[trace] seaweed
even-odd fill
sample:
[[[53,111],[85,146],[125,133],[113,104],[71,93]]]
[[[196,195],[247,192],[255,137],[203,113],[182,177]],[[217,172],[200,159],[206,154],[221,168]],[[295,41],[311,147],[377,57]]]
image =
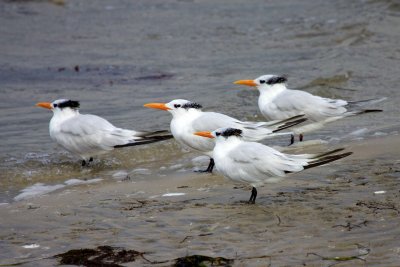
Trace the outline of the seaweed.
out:
[[[179,267],[185,267],[189,266],[193,267],[214,266],[231,266],[235,260],[231,259],[227,259],[222,257],[215,257],[215,258],[207,256],[199,255],[192,255],[190,256],[183,257],[175,259],[175,264],[172,266]]]
[[[80,265],[90,267],[94,266],[113,267],[120,267],[119,263],[123,263],[135,261],[139,257],[143,258],[143,252],[139,252],[134,250],[126,250],[122,248],[117,247],[105,246],[100,246],[95,249],[76,249],[54,256],[56,258],[60,258],[60,264],[75,265]]]
[[[221,257],[212,257],[200,255],[194,255],[177,258],[172,260],[158,261],[152,261],[144,257],[145,252],[140,252],[133,250],[128,250],[119,247],[103,246],[99,246],[95,249],[88,248],[84,249],[76,249],[60,254],[54,256],[54,258],[58,258],[60,264],[71,265],[77,265],[89,267],[101,266],[104,267],[122,267],[121,263],[134,262],[139,258],[151,264],[156,264],[169,263],[173,266],[178,267],[192,266],[196,267],[207,266],[231,266],[235,260]]]

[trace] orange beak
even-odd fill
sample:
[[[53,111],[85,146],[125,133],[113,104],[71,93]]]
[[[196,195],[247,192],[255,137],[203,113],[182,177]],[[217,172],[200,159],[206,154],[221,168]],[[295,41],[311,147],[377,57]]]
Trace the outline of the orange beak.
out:
[[[148,103],[144,105],[144,107],[156,109],[164,110],[166,111],[171,109],[165,105],[167,104],[163,103]]]
[[[195,132],[194,135],[196,135],[209,138],[214,138],[214,136],[210,133],[212,132],[207,131],[204,131],[200,132]]]
[[[36,104],[36,106],[44,108],[49,109],[51,110],[52,108],[52,104],[48,102],[40,102]]]
[[[257,84],[252,80],[237,80],[239,81],[235,81],[234,84],[246,85],[247,86],[257,86]]]

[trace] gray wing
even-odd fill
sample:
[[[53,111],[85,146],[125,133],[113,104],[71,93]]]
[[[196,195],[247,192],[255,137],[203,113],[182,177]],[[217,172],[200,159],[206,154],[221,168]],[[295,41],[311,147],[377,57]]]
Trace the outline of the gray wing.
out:
[[[309,118],[316,121],[325,119],[329,117],[343,116],[343,114],[348,110],[343,106],[348,105],[346,101],[338,99],[337,100],[333,99],[325,98],[313,95],[307,92],[296,90],[286,90],[279,95],[279,96],[275,98],[274,103],[279,113],[280,112],[291,112],[292,115],[301,114],[305,114],[307,118]]]
[[[87,153],[95,153],[99,150],[112,150],[117,145],[123,145],[141,138],[135,136],[136,132],[115,127],[108,121],[100,117],[93,115],[78,115],[80,116],[66,121],[60,125],[59,133],[54,136],[57,142],[59,143],[67,149],[78,154]]]
[[[239,125],[239,121],[229,116],[220,113],[212,112],[203,112],[202,115],[193,121],[192,126],[194,131],[213,131],[219,128],[228,127],[239,128],[243,127]]]
[[[264,139],[269,138],[275,135],[273,132],[274,130],[279,128],[283,124],[279,124],[279,121],[272,122],[273,126],[267,127],[265,122],[243,122],[229,116],[220,113],[210,112],[203,112],[202,115],[193,121],[192,126],[194,131],[213,131],[220,128],[230,127],[242,130],[244,139],[248,141],[259,141]]]
[[[256,169],[260,172],[266,175],[277,176],[284,176],[286,171],[294,172],[303,170],[303,166],[308,164],[307,154],[302,157],[298,155],[292,156],[288,154],[282,153],[272,148],[259,143],[253,142],[244,142],[238,146],[230,152],[230,157],[237,163],[246,165],[246,169]]]
[[[249,183],[255,186],[262,183],[275,182],[279,180],[286,175],[286,172],[298,172],[302,170],[309,160],[305,156],[297,155],[293,157],[287,154],[282,153],[274,149],[256,142],[244,142],[233,149],[232,149],[226,157],[219,159],[220,162],[216,161],[217,169],[227,176],[234,180]],[[224,166],[222,171],[220,166]]]

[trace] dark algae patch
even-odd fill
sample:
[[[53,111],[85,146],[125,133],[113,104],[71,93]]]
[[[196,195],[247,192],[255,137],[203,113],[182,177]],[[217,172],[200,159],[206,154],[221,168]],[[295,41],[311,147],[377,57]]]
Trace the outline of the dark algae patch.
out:
[[[95,267],[99,266],[104,267],[122,267],[124,263],[133,262],[139,259],[151,264],[168,264],[168,266],[183,267],[229,266],[233,264],[234,260],[221,257],[214,257],[216,258],[200,255],[195,255],[187,256],[171,260],[167,260],[159,262],[152,261],[144,257],[145,252],[140,252],[133,250],[128,250],[118,247],[104,246],[100,246],[95,249],[91,249],[87,248],[83,249],[75,249],[55,256],[53,257],[59,259],[59,263],[63,265],[76,265],[90,267]]]
[[[123,265],[118,265],[121,263],[133,262],[139,257],[143,257],[144,253],[133,250],[126,250],[122,248],[107,246],[100,246],[95,249],[79,249],[71,250],[65,253],[56,255],[55,258],[59,258],[60,264],[74,265],[78,265],[90,267],[98,266],[109,267],[118,267]]]
[[[200,255],[193,255],[189,256],[183,257],[176,259],[174,266],[175,267],[187,267],[191,266],[196,267],[217,266],[231,266],[235,260],[231,259],[227,259],[222,257],[214,257],[216,258]]]

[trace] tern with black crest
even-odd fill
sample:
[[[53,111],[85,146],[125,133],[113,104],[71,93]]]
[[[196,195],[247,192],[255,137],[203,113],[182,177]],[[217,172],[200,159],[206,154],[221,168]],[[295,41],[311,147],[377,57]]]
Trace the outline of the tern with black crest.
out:
[[[80,114],[79,109],[80,105],[78,101],[64,99],[60,99],[53,102],[42,102],[35,104],[39,107],[45,108],[53,111],[53,116],[50,121],[49,128],[50,135],[52,139],[68,151],[73,154],[77,155],[82,158],[82,166],[86,166],[87,161],[93,161],[93,156],[105,153],[116,148],[148,144],[172,138],[172,136],[165,131],[149,132],[129,130],[116,127],[104,118],[95,115],[85,114]]]
[[[249,204],[254,204],[257,196],[257,191],[256,187],[266,183],[271,183],[279,181],[292,173],[296,173],[306,169],[329,163],[351,155],[353,152],[339,153],[343,150],[342,148],[329,151],[319,154],[302,154],[296,155],[283,153],[265,145],[255,142],[248,142],[243,139],[243,130],[231,128],[221,128],[212,132],[206,131],[194,133],[198,136],[216,140],[215,146],[212,153],[217,171],[232,180],[236,182],[246,183],[252,186],[251,196],[249,200]]]
[[[245,122],[220,113],[212,112],[203,112],[201,104],[182,99],[177,99],[167,103],[149,103],[144,105],[145,107],[164,110],[172,113],[172,119],[170,125],[170,129],[172,134],[177,141],[186,147],[199,151],[210,157],[210,162],[208,168],[204,172],[212,172],[214,165],[214,161],[212,157],[212,152],[215,144],[214,140],[199,137],[194,135],[195,132],[202,131],[211,131],[223,127],[234,127],[243,130],[243,135],[246,140],[253,141],[257,141],[279,135],[292,133],[277,133],[277,132],[305,121],[306,119],[301,116],[296,116],[282,120],[266,122]]]
[[[382,101],[387,98],[373,99],[353,102],[340,99],[333,99],[317,96],[304,91],[289,89],[286,86],[287,78],[283,76],[273,75],[264,75],[252,80],[239,80],[233,83],[237,84],[256,87],[260,93],[258,100],[258,105],[261,112],[265,118],[272,120],[279,120],[298,115],[304,115],[311,123],[294,130],[300,134],[300,142],[303,138],[303,133],[315,130],[320,128],[325,124],[346,117],[366,113],[383,111],[379,109],[365,109],[363,106]],[[295,141],[292,137],[292,143]]]

